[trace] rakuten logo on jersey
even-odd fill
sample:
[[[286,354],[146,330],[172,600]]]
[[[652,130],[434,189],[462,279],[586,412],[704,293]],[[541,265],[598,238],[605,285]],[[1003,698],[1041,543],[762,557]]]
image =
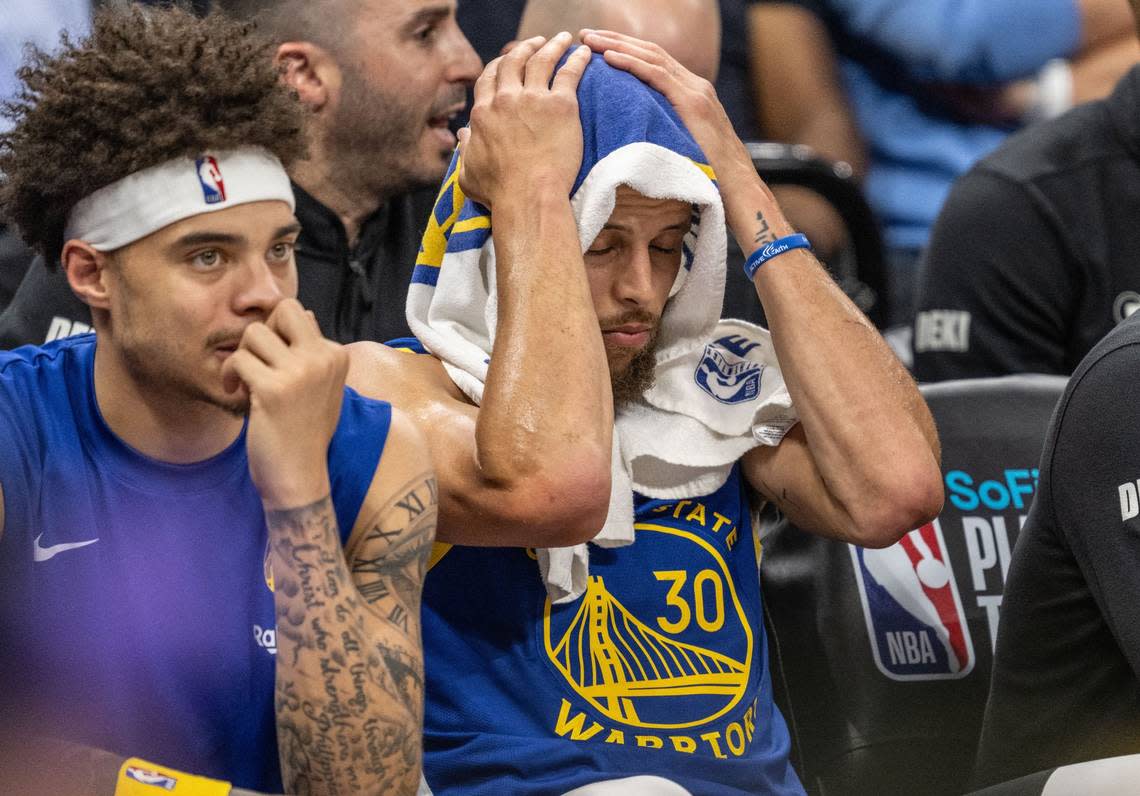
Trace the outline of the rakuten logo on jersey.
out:
[[[267,650],[271,655],[277,655],[276,632],[275,628],[266,628],[264,629],[260,626],[255,624],[253,627],[254,638],[257,645]]]

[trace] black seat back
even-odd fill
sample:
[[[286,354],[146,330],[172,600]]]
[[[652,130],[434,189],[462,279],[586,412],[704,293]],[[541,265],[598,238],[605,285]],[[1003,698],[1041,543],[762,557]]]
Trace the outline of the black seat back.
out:
[[[761,570],[770,636],[774,688],[793,738],[793,759],[809,792],[824,794],[943,794],[964,792],[970,773],[989,684],[994,635],[1009,556],[1035,490],[1039,456],[1051,413],[1065,386],[1064,377],[1013,376],[925,385],[922,389],[939,429],[947,500],[940,518],[885,550],[869,550],[809,535],[784,522],[766,538]]]

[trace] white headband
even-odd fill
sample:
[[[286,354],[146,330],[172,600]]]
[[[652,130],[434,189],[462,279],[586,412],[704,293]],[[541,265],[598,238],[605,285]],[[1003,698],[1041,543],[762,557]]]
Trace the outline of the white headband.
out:
[[[143,238],[171,224],[192,216],[222,210],[245,203],[270,200],[284,201],[293,211],[295,203],[289,179],[279,160],[265,149],[252,147],[212,153],[198,158],[180,158],[133,173],[94,192],[77,203],[71,210],[65,232],[65,240],[82,240],[98,251],[113,251]]]

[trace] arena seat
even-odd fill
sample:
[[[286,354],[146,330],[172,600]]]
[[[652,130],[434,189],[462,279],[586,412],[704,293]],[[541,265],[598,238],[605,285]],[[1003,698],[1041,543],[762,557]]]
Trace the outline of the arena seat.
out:
[[[967,789],[989,684],[994,634],[1010,553],[1036,487],[1038,461],[1049,419],[1066,383],[1062,376],[1018,376],[928,384],[922,388],[941,435],[946,504],[939,518],[885,550],[869,550],[809,535],[781,519],[765,538],[762,571],[774,690],[792,735],[792,758],[809,794],[960,794]]]

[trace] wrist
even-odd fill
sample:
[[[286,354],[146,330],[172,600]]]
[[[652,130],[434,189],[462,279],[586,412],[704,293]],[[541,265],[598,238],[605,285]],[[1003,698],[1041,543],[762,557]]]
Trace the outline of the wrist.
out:
[[[767,262],[790,251],[798,249],[804,249],[811,251],[812,247],[806,235],[799,233],[795,233],[758,246],[747,258],[744,267],[745,274],[750,281],[754,280],[757,272]]]
[[[770,191],[756,175],[754,184],[742,190],[723,192],[724,198],[726,222],[743,252],[750,253],[760,246],[798,232],[785,217],[782,210]]]
[[[520,171],[518,175],[503,183],[489,199],[495,221],[505,214],[516,213],[533,213],[536,209],[559,208],[568,205],[572,183],[568,183],[564,175],[545,173],[532,174]]]
[[[260,479],[258,489],[265,510],[287,510],[310,505],[329,496],[332,491],[325,463],[323,458],[318,466],[282,468]]]

